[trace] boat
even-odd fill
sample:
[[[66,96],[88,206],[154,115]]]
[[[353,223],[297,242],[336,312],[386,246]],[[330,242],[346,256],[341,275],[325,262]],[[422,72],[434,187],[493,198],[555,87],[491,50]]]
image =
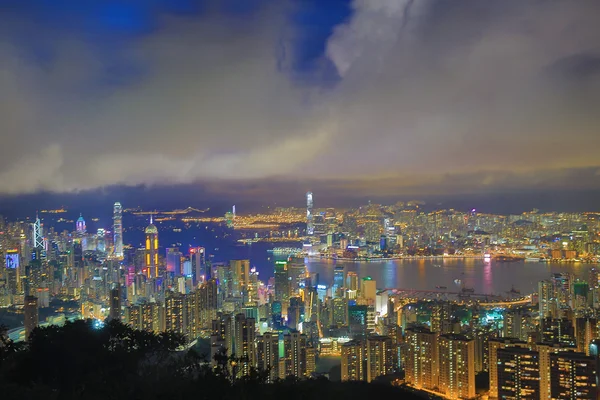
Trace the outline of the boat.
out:
[[[437,289],[447,289],[447,287],[445,286],[436,286]]]
[[[540,262],[541,259],[538,257],[527,257],[529,258],[525,258],[525,262]]]
[[[460,279],[455,279],[454,282],[456,285],[460,285],[462,283]]]
[[[434,267],[439,268],[441,268],[441,265],[437,264],[434,264]]]
[[[524,259],[523,257],[519,257],[504,255],[498,255],[494,257],[493,260],[499,262],[514,262],[523,261]]]
[[[462,287],[462,292],[465,293],[473,293],[476,291],[472,288],[470,288],[464,287],[463,289]]]

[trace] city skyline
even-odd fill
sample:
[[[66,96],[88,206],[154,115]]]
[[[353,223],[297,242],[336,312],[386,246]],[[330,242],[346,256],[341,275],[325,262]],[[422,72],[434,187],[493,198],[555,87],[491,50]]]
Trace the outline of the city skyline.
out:
[[[378,6],[363,1],[237,1],[191,0],[142,2],[94,1],[82,8],[75,0],[64,0],[50,7],[41,0],[25,2],[10,0],[0,11],[6,23],[0,33],[2,58],[7,61],[0,83],[3,142],[0,165],[0,193],[14,195],[44,191],[60,193],[119,186],[178,184],[200,186],[214,195],[282,181],[321,183],[335,190],[383,195],[463,195],[528,189],[558,191],[597,188],[600,178],[596,153],[599,123],[595,107],[600,95],[596,15],[600,10],[598,2],[492,1],[387,1]],[[301,189],[322,193],[316,186]]]

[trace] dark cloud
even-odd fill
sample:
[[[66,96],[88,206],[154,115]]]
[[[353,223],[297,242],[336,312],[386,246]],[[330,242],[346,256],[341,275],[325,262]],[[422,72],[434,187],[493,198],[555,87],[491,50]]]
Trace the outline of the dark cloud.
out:
[[[518,1],[354,0],[351,17],[338,23],[311,66],[299,72],[297,41],[307,27],[289,16],[302,2],[253,2],[250,10],[217,6],[220,2],[179,2],[175,10],[160,0],[124,9],[102,6],[102,20],[81,5],[63,27],[54,23],[39,26],[37,47],[26,40],[35,30],[27,15],[40,20],[51,10],[13,8],[0,32],[0,129],[4,135],[0,153],[0,191],[7,193],[46,191],[68,192],[114,185],[201,183],[216,194],[226,190],[253,196],[264,192],[264,183],[293,182],[299,187],[314,186],[341,196],[367,192],[375,195],[465,193],[521,188],[590,187],[597,184],[600,117],[596,109],[600,99],[600,48],[599,3],[582,1]],[[91,17],[93,30],[80,25]]]

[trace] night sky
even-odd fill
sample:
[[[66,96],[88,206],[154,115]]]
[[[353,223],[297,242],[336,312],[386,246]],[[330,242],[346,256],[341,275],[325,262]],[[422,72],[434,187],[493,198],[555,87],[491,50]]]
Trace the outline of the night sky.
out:
[[[600,1],[490,0],[119,0],[0,0],[0,194],[13,201],[35,194],[100,193],[110,199],[135,189],[145,201],[193,194],[188,204],[204,200],[301,202],[301,192],[312,190],[329,203],[400,197],[493,198],[497,194],[547,193],[528,198],[552,200],[553,193],[578,202],[600,187]]]

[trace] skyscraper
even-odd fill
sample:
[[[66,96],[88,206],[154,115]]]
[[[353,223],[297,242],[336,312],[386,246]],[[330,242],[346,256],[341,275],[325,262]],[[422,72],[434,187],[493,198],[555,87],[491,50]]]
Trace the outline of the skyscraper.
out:
[[[425,328],[415,327],[406,330],[406,336],[407,350],[405,366],[406,382],[417,388],[433,389],[438,386],[438,357],[437,334]]]
[[[307,235],[312,236],[314,233],[313,211],[313,196],[312,192],[307,192],[306,194],[307,208],[307,214],[306,218],[307,226]]]
[[[598,390],[596,380],[597,371],[595,359],[582,353],[570,352],[558,352],[550,355],[551,369],[551,399],[586,399],[593,400],[597,399],[597,394]]]
[[[254,318],[248,318],[243,314],[240,313],[235,316],[234,327],[234,341],[233,345],[234,349],[234,353],[236,357],[240,358],[238,373],[245,376],[250,374],[251,368],[256,365],[255,332],[256,322]]]
[[[113,210],[113,220],[114,254],[115,258],[119,259],[123,259],[124,255],[123,250],[123,243],[122,220],[122,207],[119,202],[115,202]]]
[[[166,248],[166,261],[167,271],[174,274],[175,276],[179,276],[183,274],[182,268],[181,257],[182,259],[182,254],[177,247],[172,248]]]
[[[31,296],[25,296],[24,314],[24,318],[25,338],[28,339],[32,331],[37,327],[39,323],[38,318],[38,301],[37,297]]]
[[[461,335],[449,334],[439,336],[439,387],[440,391],[450,398],[456,398],[467,399],[475,397],[475,385],[474,340],[465,337]]]
[[[267,382],[271,383],[272,382],[279,378],[279,335],[275,332],[266,332],[261,336],[257,336],[257,367],[259,371],[269,371]]]
[[[77,220],[76,223],[76,232],[80,235],[82,235],[86,233],[86,223],[81,213],[80,216]]]
[[[307,339],[306,335],[295,332],[291,332],[291,333],[284,335],[284,346],[285,368],[285,376],[293,375],[299,378],[305,377],[307,373],[306,353],[307,349]]]
[[[170,292],[166,294],[165,305],[165,320],[166,330],[182,334],[185,334],[184,313],[184,295],[177,292]]]
[[[150,223],[145,230],[145,234],[146,238],[145,243],[145,251],[144,274],[149,278],[154,278],[158,277],[158,267],[159,263],[158,256],[158,248],[159,244],[158,239],[158,229],[153,223],[151,216]]]
[[[539,358],[538,352],[532,351],[526,348],[516,347],[506,347],[497,351],[498,398],[503,399],[539,399],[540,391],[540,381]]]
[[[231,260],[230,263],[231,273],[232,271],[233,284],[232,288],[234,297],[238,297],[247,298],[247,293],[249,281],[250,267],[250,260]]]
[[[211,277],[210,271],[206,267],[206,253],[204,247],[195,247],[190,249],[190,258],[192,265],[193,282],[195,286],[196,285],[201,282],[210,279]]]
[[[363,366],[364,360],[364,347],[361,342],[353,340],[345,343],[341,346],[341,381],[361,381],[365,379]]]
[[[345,270],[344,266],[335,266],[334,270],[333,285],[332,291],[333,297],[344,297],[345,277]]]
[[[110,306],[109,319],[121,321],[121,300],[120,287],[115,287],[110,292]]]
[[[505,338],[503,339],[490,339],[488,343],[489,353],[489,371],[490,387],[489,394],[490,398],[498,398],[499,385],[498,380],[498,350],[508,347],[520,347],[525,348],[528,343],[515,339]]]
[[[386,336],[368,336],[366,343],[366,356],[367,362],[366,366],[367,374],[367,382],[371,382],[379,376],[383,376],[392,373],[394,368],[393,359],[394,346],[391,338]]]

